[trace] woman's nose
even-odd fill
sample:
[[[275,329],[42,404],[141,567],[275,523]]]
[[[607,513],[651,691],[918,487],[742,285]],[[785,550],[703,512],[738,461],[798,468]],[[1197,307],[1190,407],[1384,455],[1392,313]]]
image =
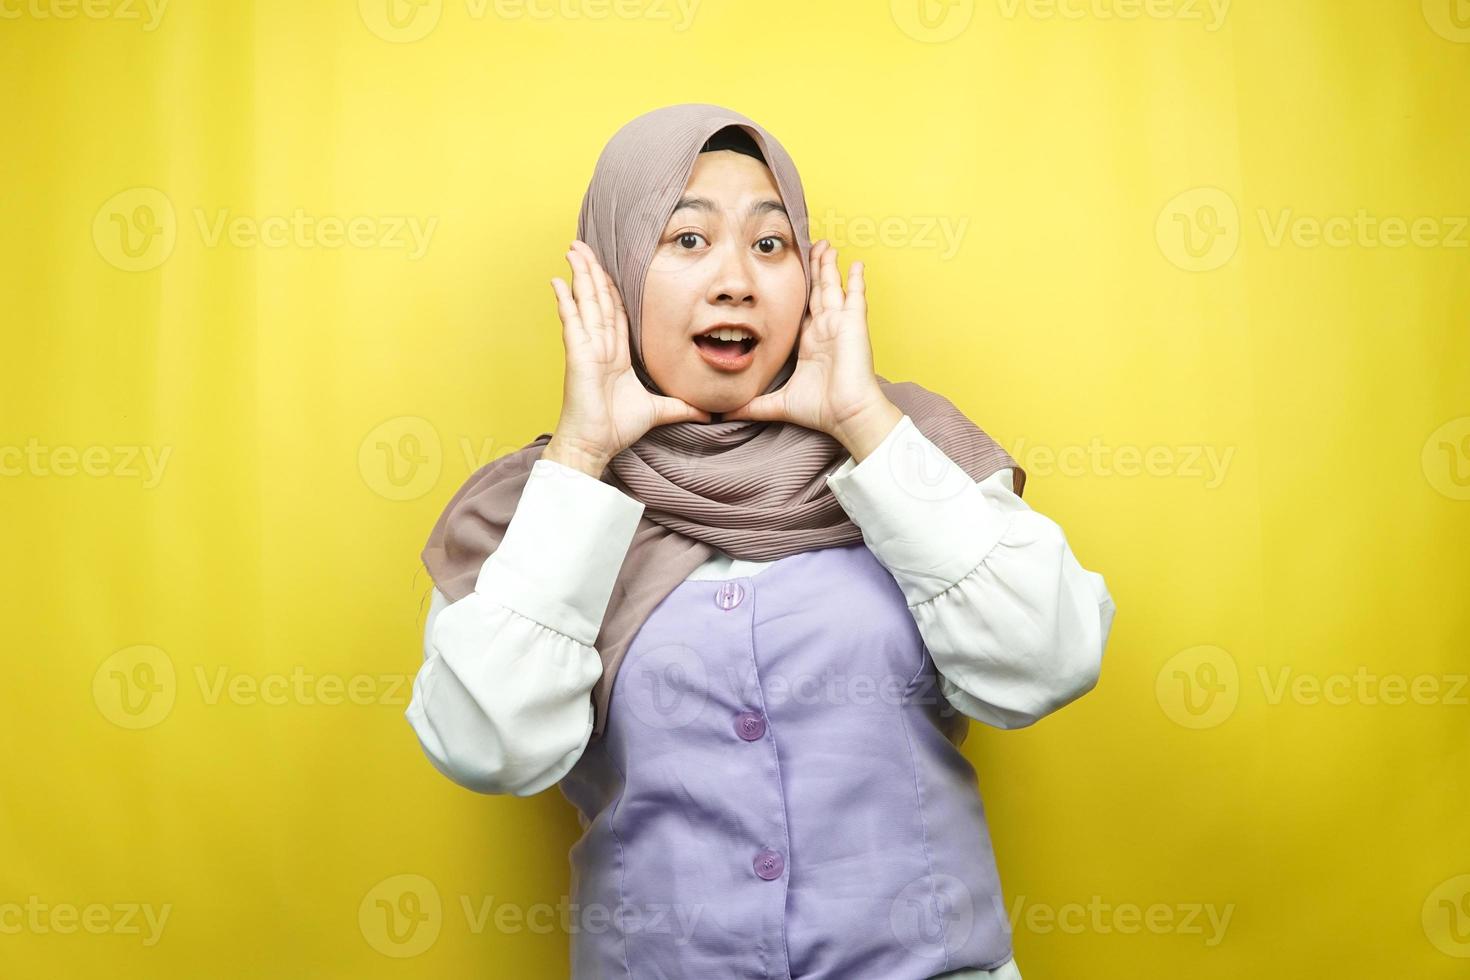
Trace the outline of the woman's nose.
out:
[[[750,258],[739,245],[728,243],[722,245],[719,254],[719,264],[710,289],[710,301],[724,303],[749,303],[754,301],[754,279],[750,265]]]

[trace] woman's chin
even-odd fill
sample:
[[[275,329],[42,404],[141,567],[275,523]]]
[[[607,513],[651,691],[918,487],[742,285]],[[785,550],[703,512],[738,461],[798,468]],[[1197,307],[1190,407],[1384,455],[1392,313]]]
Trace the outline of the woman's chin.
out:
[[[759,390],[742,378],[741,380],[727,385],[703,386],[697,391],[692,391],[680,397],[689,404],[710,414],[731,412],[745,405],[758,394]]]

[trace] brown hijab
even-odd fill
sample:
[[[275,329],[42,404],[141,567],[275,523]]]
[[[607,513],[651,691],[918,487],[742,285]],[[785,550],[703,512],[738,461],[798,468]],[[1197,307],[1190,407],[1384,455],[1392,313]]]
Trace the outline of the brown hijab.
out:
[[[842,445],[824,433],[791,423],[738,420],[708,423],[684,422],[656,427],[613,458],[602,480],[646,505],[615,584],[596,643],[604,671],[593,691],[595,739],[604,733],[614,677],[626,651],[650,612],[716,550],[746,560],[766,560],[862,541],[861,530],[850,521],[824,480],[849,457]],[[810,295],[811,272],[808,212],[798,172],[782,145],[762,127],[737,112],[710,104],[680,104],[647,112],[622,126],[602,151],[582,204],[576,236],[592,248],[624,299],[630,330],[630,354],[635,371],[651,392],[662,394],[647,374],[641,359],[640,311],[644,278],[656,245],[707,139],[726,126],[740,126],[754,139],[774,177],[792,224]],[[529,444],[474,471],[451,499],[434,526],[420,557],[439,590],[452,602],[472,592],[482,563],[501,543],[533,465],[552,436],[545,432]],[[1026,475],[1006,451],[943,397],[912,382],[893,383],[875,374],[883,392],[927,438],[978,482],[1001,468],[1014,468],[1015,493],[1023,490]],[[795,366],[799,337],[792,354],[765,392],[776,390],[788,380]]]

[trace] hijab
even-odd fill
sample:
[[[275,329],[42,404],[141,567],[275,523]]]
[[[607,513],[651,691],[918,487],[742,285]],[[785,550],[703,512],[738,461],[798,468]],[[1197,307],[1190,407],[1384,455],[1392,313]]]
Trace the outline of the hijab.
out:
[[[646,618],[695,569],[719,551],[739,559],[762,561],[863,541],[861,529],[849,519],[825,481],[849,456],[842,445],[825,433],[787,422],[734,420],[675,423],[656,427],[612,458],[601,480],[646,505],[616,580],[595,645],[604,669],[593,690],[593,739],[603,736],[617,668]],[[700,152],[713,149],[756,150],[773,174],[792,225],[810,296],[811,275],[808,213],[799,174],[783,146],[764,128],[740,113],[716,105],[693,103],[658,108],[632,119],[614,134],[601,153],[581,205],[576,237],[591,247],[624,300],[630,331],[630,358],[636,375],[652,393],[662,394],[642,363],[640,317],[644,279],[656,246]],[[475,470],[451,498],[433,528],[420,557],[438,588],[452,603],[473,591],[482,562],[500,546],[532,467],[553,435],[545,432],[530,443]],[[949,400],[912,382],[891,382],[875,374],[883,393],[933,443],[977,482],[1003,468],[1013,468],[1015,493],[1024,488],[1025,473],[1001,446],[962,414]],[[791,355],[764,392],[779,390],[796,368],[799,333]]]

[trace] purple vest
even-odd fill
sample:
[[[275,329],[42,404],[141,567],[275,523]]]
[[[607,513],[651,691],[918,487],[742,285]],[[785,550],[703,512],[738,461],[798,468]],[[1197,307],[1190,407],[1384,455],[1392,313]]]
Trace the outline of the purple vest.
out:
[[[578,810],[583,834],[572,848],[571,958],[574,980],[653,980],[690,977],[922,980],[959,968],[995,969],[1012,955],[1011,938],[975,771],[946,733],[957,714],[940,693],[938,675],[898,584],[862,542],[789,556],[746,578],[683,582],[651,613],[625,654],[612,693],[607,727],[558,785]]]

